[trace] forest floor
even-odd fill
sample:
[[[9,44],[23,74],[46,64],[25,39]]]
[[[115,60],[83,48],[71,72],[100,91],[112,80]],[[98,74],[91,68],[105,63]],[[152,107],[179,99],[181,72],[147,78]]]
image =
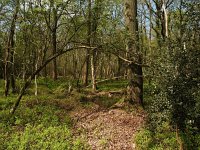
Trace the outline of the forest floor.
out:
[[[118,102],[110,107],[108,108],[100,104],[95,100],[90,108],[83,109],[79,109],[71,112],[71,117],[75,120],[74,131],[74,135],[83,139],[90,145],[91,149],[96,150],[134,150],[136,146],[134,142],[134,135],[144,124],[145,119],[145,115],[144,111],[136,106],[132,106],[124,103],[123,106]],[[109,99],[112,101],[112,98]]]
[[[89,88],[74,88],[69,91],[69,86],[67,81],[63,80],[54,81],[49,79],[47,81],[42,78],[38,80],[38,96],[34,95],[35,91],[34,84],[27,90],[17,110],[14,115],[10,116],[10,110],[17,98],[18,94],[11,94],[6,98],[3,94],[4,90],[3,88],[4,82],[0,79],[0,150],[9,149],[19,149],[23,150],[28,149],[33,150],[37,149],[68,150],[130,150],[168,149],[179,150],[179,145],[177,142],[177,132],[172,128],[168,122],[152,127],[156,127],[155,132],[150,130],[145,122],[149,117],[148,106],[154,99],[145,94],[146,106],[145,110],[139,106],[131,104],[126,101],[126,91],[127,81],[125,80],[111,81],[98,85],[98,89],[95,93]],[[151,117],[158,119],[163,119],[158,117],[162,117],[156,111],[153,115],[151,112]],[[151,88],[148,84],[144,90],[148,93]],[[185,141],[188,142],[188,135],[184,135]],[[199,136],[193,137],[199,143]],[[156,119],[155,121],[156,125],[160,123]],[[19,87],[21,82],[17,82]],[[152,125],[155,125],[153,121]]]
[[[13,116],[10,117],[9,112],[13,104],[17,97],[17,95],[10,95],[6,99],[3,95],[3,88],[0,88],[0,115],[0,149],[5,149],[9,148],[14,149],[70,149],[77,150],[81,149],[90,150],[88,149],[97,150],[133,150],[137,147],[134,141],[134,136],[138,130],[142,128],[145,122],[146,114],[144,110],[140,107],[124,102],[125,96],[123,90],[127,82],[123,81],[110,82],[99,85],[99,89],[95,94],[89,89],[74,89],[70,92],[68,92],[67,84],[57,83],[42,80],[39,82],[38,97],[34,96],[34,86],[32,85],[27,91],[21,102],[19,107]],[[0,85],[4,85],[2,81]]]

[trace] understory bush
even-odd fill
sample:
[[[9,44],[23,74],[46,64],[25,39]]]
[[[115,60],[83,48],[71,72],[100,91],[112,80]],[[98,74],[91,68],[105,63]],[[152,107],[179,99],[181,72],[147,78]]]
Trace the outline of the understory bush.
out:
[[[176,140],[176,136],[175,132],[168,132],[170,131],[162,132],[157,132],[155,133],[150,130],[146,129],[141,129],[136,135],[135,141],[136,145],[136,148],[139,150],[178,150],[178,145]]]
[[[17,110],[14,115],[10,115],[9,111],[13,103],[13,98],[4,99],[0,99],[0,150],[8,149],[9,150],[24,150],[28,149],[33,150],[39,149],[64,150],[70,149],[71,150],[90,149],[86,143],[83,139],[76,137],[71,133],[73,123],[70,117],[69,118],[68,110],[72,107],[69,100],[63,99],[52,99],[53,97],[38,96],[40,97],[24,97],[23,101]]]
[[[5,142],[8,150],[13,150],[17,149],[22,150],[28,149],[32,150],[39,149],[64,150],[73,149],[79,150],[81,148],[86,147],[83,142],[77,142],[76,140],[74,141],[68,128],[64,126],[53,126],[45,127],[41,124],[36,126],[34,126],[27,124],[23,132],[18,132],[14,134],[12,134],[12,136],[9,141],[10,142]]]

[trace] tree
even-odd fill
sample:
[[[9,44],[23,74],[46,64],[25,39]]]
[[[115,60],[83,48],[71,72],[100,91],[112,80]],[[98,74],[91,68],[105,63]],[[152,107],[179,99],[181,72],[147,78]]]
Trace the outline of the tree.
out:
[[[90,0],[88,0],[88,13],[87,28],[88,26],[87,33],[87,37],[88,35],[87,40],[88,46],[91,46],[91,20],[92,14],[91,10],[92,11],[91,9],[92,5],[92,1]],[[85,86],[89,85],[88,84],[89,71],[90,57],[90,49],[87,49],[86,54],[84,69],[84,81],[83,81]]]
[[[56,54],[57,50],[57,46],[58,40],[57,42],[58,33],[57,33],[60,26],[61,26],[61,22],[60,24],[59,21],[61,18],[64,12],[65,7],[68,5],[69,1],[63,2],[58,1],[54,0],[50,0],[50,2],[47,6],[45,2],[44,5],[40,1],[40,6],[41,6],[44,12],[44,17],[47,27],[49,31],[51,44],[52,53],[53,55]],[[56,57],[53,61],[53,65],[52,76],[54,80],[57,80],[58,76],[58,67],[57,60]],[[47,8],[44,7],[49,7],[48,10],[46,10]]]
[[[97,37],[97,30],[99,23],[101,11],[102,4],[102,0],[95,0],[93,11],[91,26],[91,33],[90,37],[91,36],[90,40],[91,46],[93,46],[98,44]],[[92,87],[93,91],[96,91],[97,86],[96,84],[97,70],[96,72],[97,66],[97,57],[98,53],[96,48],[94,48],[93,50],[92,48],[91,57],[91,73],[92,83]]]
[[[132,73],[130,82],[128,88],[129,99],[132,101],[141,105],[143,105],[143,83],[142,64],[142,54],[140,50],[139,49],[138,43],[139,37],[138,33],[137,8],[137,0],[126,0],[125,3],[125,22],[128,34],[127,44],[128,58],[128,59],[132,61],[129,65],[129,67]]]
[[[9,90],[9,86],[11,81],[12,91],[14,94],[16,91],[15,83],[14,70],[14,48],[15,40],[14,42],[15,29],[17,17],[19,10],[20,4],[19,0],[16,0],[15,3],[15,9],[13,13],[13,16],[10,28],[7,44],[5,59],[5,68],[4,72],[5,82],[5,96],[8,96]]]
[[[4,78],[3,77],[3,64],[1,59],[3,58],[2,51],[2,46],[0,44],[0,79]]]
[[[199,58],[200,54],[198,40],[200,39],[200,35],[199,28],[200,30],[199,21],[200,17],[196,14],[200,13],[200,2],[185,2],[181,1],[178,14],[174,14],[179,17],[180,17],[175,25],[179,27],[178,30],[174,31],[175,33],[174,37],[176,42],[173,42],[173,45],[176,49],[172,58],[176,69],[175,75],[169,83],[171,86],[169,90],[168,89],[169,94],[169,98],[171,101],[173,108],[172,115],[172,119],[179,129],[183,131],[189,127],[194,129],[195,128],[199,129],[200,122],[199,117],[199,108],[200,104],[199,93],[197,89],[199,89],[199,84],[200,80],[199,75],[199,67],[200,63]]]

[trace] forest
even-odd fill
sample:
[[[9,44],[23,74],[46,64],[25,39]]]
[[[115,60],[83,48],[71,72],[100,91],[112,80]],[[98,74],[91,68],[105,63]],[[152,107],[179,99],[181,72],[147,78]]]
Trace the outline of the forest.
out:
[[[200,0],[0,0],[0,150],[91,150],[200,150],[200,13]]]

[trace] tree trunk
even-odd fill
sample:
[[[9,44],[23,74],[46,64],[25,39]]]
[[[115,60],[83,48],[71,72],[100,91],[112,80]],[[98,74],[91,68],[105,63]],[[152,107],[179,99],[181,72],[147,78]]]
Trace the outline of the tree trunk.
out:
[[[122,76],[122,61],[118,56],[118,65],[117,72],[117,76]]]
[[[35,76],[35,96],[38,96],[38,88],[37,77],[37,73]],[[35,70],[39,69],[38,68],[39,60],[40,55],[39,57],[39,51],[37,55],[36,56],[37,61],[36,59]]]
[[[149,52],[151,56],[151,47],[152,33],[152,12],[151,8],[152,10],[151,6],[152,8],[150,1],[150,0],[149,1],[149,6],[150,4],[149,13],[149,23],[150,21],[149,30]]]
[[[53,55],[56,54],[56,31],[57,30],[53,31],[52,43],[53,49]],[[56,80],[57,80],[57,59],[54,59],[53,62],[53,79]]]
[[[37,79],[37,75],[35,75],[35,96],[39,95],[38,94],[38,88]]]
[[[164,27],[163,31],[164,33],[163,32],[164,37],[164,41],[168,36],[168,17],[166,7],[165,0],[162,0],[162,4],[163,18],[163,29]]]
[[[156,32],[157,34],[158,44],[161,48],[162,45],[162,41],[166,41],[165,40],[168,36],[168,18],[167,14],[165,1],[163,0],[159,1],[157,0],[155,1],[156,7],[156,16],[157,14],[156,21],[156,25],[158,30]]]
[[[87,86],[88,84],[89,69],[90,55],[90,51],[88,48],[86,52],[86,57],[84,69],[84,74],[85,72],[84,79],[84,86]],[[87,36],[88,36],[87,39],[88,46],[91,46],[91,19],[92,15],[91,8],[91,0],[88,0],[88,26],[87,26],[88,28],[87,33],[88,31]]]
[[[86,59],[85,57],[86,61],[85,59],[84,72],[84,80],[83,78],[84,81],[83,82],[84,86],[87,86],[88,84],[89,70],[89,66],[90,62],[89,64],[90,60],[90,56],[89,51],[87,48],[86,55]]]
[[[52,46],[53,52],[52,50],[53,54],[54,55],[55,55],[57,51],[57,19],[58,21],[57,16],[57,12],[55,8],[53,8],[53,23],[52,38]],[[57,59],[54,59],[53,62],[53,79],[56,80],[57,80],[57,75],[58,77],[57,72]]]
[[[5,56],[5,68],[4,72],[5,82],[5,96],[8,96],[9,92],[9,87],[11,81],[12,91],[13,93],[16,92],[15,82],[14,73],[14,42],[15,26],[16,22],[19,9],[19,0],[16,0],[16,4],[11,24],[10,31],[7,44],[7,48]]]
[[[96,84],[96,73],[95,60],[95,54],[94,49],[91,56],[91,69],[92,83],[92,90],[95,91],[96,91],[96,87],[97,89]]]
[[[15,76],[15,68],[14,55],[14,50],[13,48],[11,51],[11,60],[10,61],[12,66],[11,67],[11,74],[10,75],[11,81],[12,93],[16,93],[16,89]],[[12,46],[14,48],[14,42]]]
[[[0,60],[0,79],[3,79],[3,62]],[[1,44],[0,46],[0,59],[2,59],[3,59],[2,48]]]
[[[160,2],[157,0],[155,1],[156,9],[156,30],[155,28],[157,38],[157,42],[160,48],[162,45],[162,39],[163,33],[162,35],[163,31],[163,27],[162,29],[163,26],[162,24],[163,24],[161,20],[162,20],[161,3],[160,5]]]
[[[97,39],[96,39],[97,34],[95,33],[97,33],[98,21],[100,17],[99,18],[101,11],[101,6],[102,0],[95,0],[95,2],[94,15],[92,16],[91,31],[91,36],[92,36],[90,40],[92,45],[97,44]],[[91,58],[91,69],[92,83],[92,87],[93,91],[96,91],[97,86],[96,83],[96,71],[97,55],[97,49],[92,49]],[[90,1],[91,3],[91,0]]]
[[[129,35],[127,43],[128,53],[128,58],[134,62],[128,65],[132,73],[131,78],[129,85],[127,89],[128,95],[128,99],[134,102],[143,106],[143,83],[142,63],[142,54],[140,50],[139,49],[138,40],[139,42],[138,31],[137,11],[137,0],[125,0],[125,22],[127,30],[129,34]]]

